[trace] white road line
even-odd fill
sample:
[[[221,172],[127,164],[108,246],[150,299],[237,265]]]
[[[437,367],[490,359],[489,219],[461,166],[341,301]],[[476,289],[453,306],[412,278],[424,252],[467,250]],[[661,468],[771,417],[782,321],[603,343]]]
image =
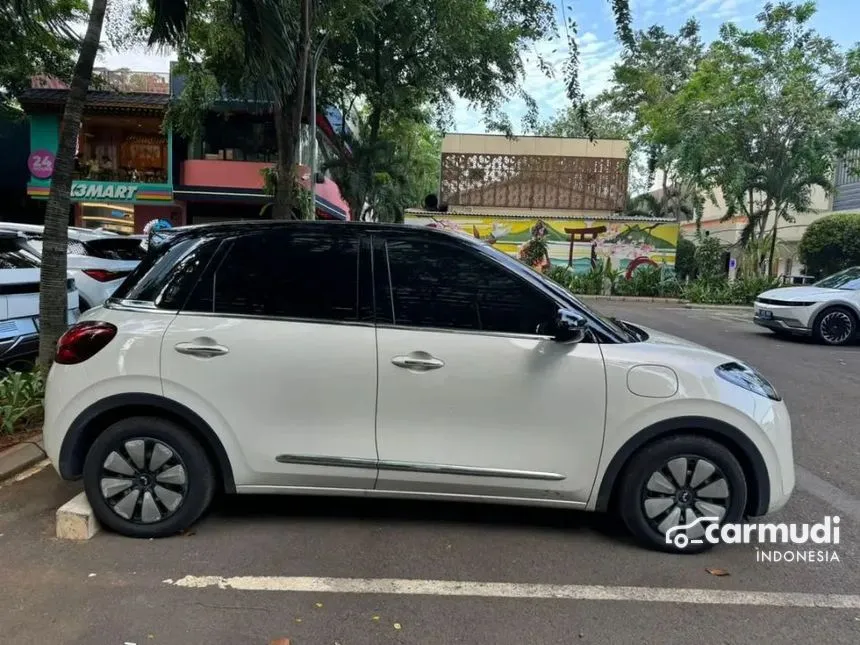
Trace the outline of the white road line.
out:
[[[860,610],[860,595],[852,595],[671,588],[591,585],[557,585],[433,580],[258,576],[221,577],[217,576],[186,576],[178,580],[164,580],[166,584],[187,588],[216,588],[225,590],[362,594],[416,595],[535,599],[561,599],[726,605],[847,609]]]
[[[798,489],[814,496],[828,504],[842,513],[860,521],[860,501],[806,469],[796,465],[796,485]]]

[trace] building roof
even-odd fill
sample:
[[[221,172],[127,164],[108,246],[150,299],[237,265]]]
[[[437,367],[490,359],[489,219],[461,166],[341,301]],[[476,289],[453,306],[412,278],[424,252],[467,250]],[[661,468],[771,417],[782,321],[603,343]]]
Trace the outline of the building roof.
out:
[[[85,112],[114,112],[118,111],[149,112],[165,112],[170,98],[167,94],[155,93],[131,92],[127,93],[101,90],[92,90],[87,93]],[[19,101],[26,112],[44,111],[49,112],[62,111],[65,105],[69,93],[69,89],[43,88],[32,88],[24,91],[19,97]]]

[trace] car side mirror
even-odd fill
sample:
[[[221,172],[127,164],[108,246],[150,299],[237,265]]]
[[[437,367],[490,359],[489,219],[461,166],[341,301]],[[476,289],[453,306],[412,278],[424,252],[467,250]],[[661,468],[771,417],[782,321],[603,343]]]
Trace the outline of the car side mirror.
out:
[[[588,327],[588,321],[580,314],[576,311],[571,309],[559,309],[553,325],[553,336],[555,341],[567,344],[574,344],[583,341]]]

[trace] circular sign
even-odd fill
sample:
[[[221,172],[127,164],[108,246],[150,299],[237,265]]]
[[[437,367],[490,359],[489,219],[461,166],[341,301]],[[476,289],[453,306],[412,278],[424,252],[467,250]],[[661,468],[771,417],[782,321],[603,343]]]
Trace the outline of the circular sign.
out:
[[[47,150],[41,149],[31,153],[28,159],[28,167],[32,175],[39,179],[48,179],[53,175],[55,158],[53,153]]]

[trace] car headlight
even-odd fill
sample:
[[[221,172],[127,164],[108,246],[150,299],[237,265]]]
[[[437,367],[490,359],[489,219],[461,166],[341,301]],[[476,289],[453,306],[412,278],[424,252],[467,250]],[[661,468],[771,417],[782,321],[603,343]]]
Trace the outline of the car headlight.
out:
[[[756,394],[778,402],[781,398],[775,389],[765,378],[752,368],[739,362],[730,362],[721,365],[716,368],[716,374],[727,381]]]

